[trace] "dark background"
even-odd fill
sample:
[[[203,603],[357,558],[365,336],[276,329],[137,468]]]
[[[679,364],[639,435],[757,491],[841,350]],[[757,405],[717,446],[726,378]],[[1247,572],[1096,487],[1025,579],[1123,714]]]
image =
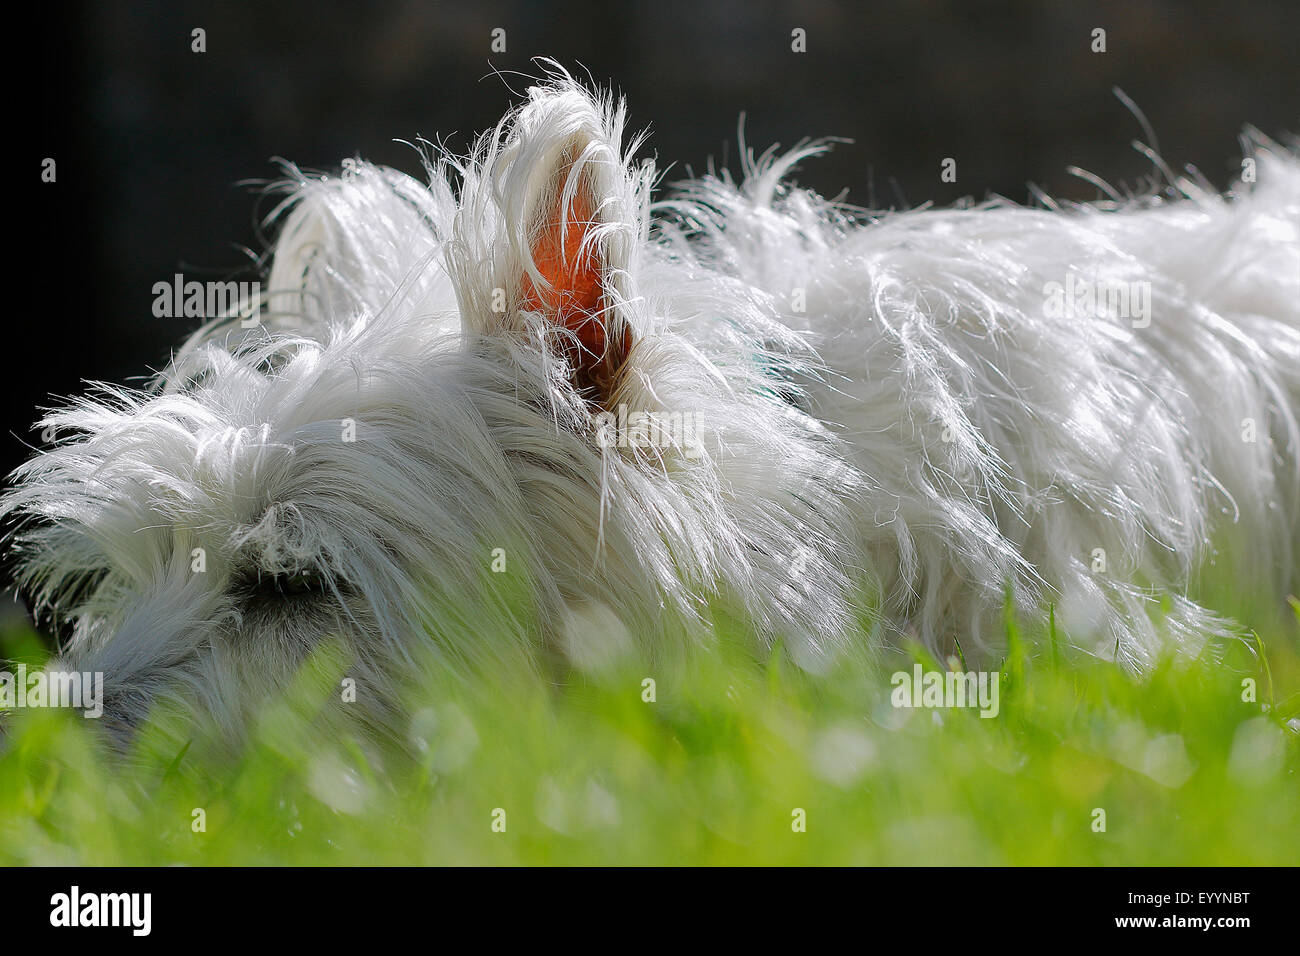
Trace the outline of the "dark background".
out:
[[[21,223],[34,293],[12,328],[6,365],[4,471],[27,457],[37,406],[78,390],[83,378],[123,381],[161,365],[196,321],[152,317],[152,285],[181,270],[190,278],[251,278],[248,249],[260,251],[257,196],[239,181],[274,176],[273,155],[321,169],[355,154],[418,174],[416,153],[392,139],[442,138],[459,149],[514,102],[536,55],[549,55],[628,96],[632,129],[652,128],[648,149],[679,176],[713,158],[734,164],[737,118],[746,110],[748,141],[757,148],[828,134],[854,139],[800,173],[803,184],[877,209],[997,193],[1025,201],[1030,180],[1059,197],[1094,198],[1096,190],[1064,173],[1072,163],[1113,181],[1135,181],[1151,167],[1127,145],[1141,128],[1110,91],[1118,84],[1146,111],[1171,166],[1195,165],[1221,187],[1239,166],[1238,133],[1249,122],[1272,135],[1300,130],[1297,0],[1220,3],[1160,0],[977,3],[952,0],[859,3],[720,0],[609,2],[603,0],[347,3],[322,0],[279,0],[235,5],[171,0],[157,3],[45,4],[8,38],[11,64],[27,62],[11,94],[38,111],[15,138],[37,210]],[[57,159],[58,183],[39,184],[37,166],[48,155]],[[939,161],[950,155],[959,161],[956,185],[939,181]],[[489,52],[494,27],[507,30],[508,53]],[[1107,53],[1090,52],[1092,28],[1107,29]],[[790,52],[793,27],[807,29],[807,53]],[[190,52],[194,27],[207,31],[207,53]]]

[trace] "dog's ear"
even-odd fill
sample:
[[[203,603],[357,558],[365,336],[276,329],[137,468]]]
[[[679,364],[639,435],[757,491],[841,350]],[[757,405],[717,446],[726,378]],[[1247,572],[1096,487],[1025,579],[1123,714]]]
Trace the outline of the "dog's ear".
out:
[[[288,194],[267,219],[281,223],[265,283],[263,323],[307,334],[390,304],[395,296],[417,297],[432,278],[424,265],[437,253],[439,236],[454,214],[454,201],[444,181],[437,178],[428,186],[399,172],[356,160],[347,160],[340,175],[307,176],[291,166],[284,167],[290,178],[275,186]]]
[[[570,81],[531,89],[528,102],[506,119],[480,149],[480,178],[461,210],[461,239],[479,234],[478,250],[465,257],[490,263],[492,301],[463,301],[466,322],[478,331],[540,335],[550,353],[564,361],[576,388],[591,400],[603,405],[615,389],[636,339],[632,287],[633,264],[644,228],[652,168],[630,170],[620,150],[624,108],[601,102]],[[483,233],[488,218],[496,218],[490,241]]]
[[[622,267],[617,260],[612,261],[612,232],[601,219],[602,200],[593,188],[593,177],[570,152],[581,155],[576,142],[572,151],[566,151],[531,218],[528,229],[528,251],[517,290],[519,309],[536,314],[559,333],[555,338],[581,391],[590,391],[600,399],[609,396],[632,347],[632,330],[618,302],[615,271]]]

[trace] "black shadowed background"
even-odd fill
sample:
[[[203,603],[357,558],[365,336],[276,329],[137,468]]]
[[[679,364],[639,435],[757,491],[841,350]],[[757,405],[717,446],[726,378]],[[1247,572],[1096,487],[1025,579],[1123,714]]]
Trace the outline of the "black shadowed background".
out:
[[[3,465],[7,472],[40,444],[36,408],[92,379],[123,382],[160,366],[198,320],[154,318],[152,287],[181,270],[187,278],[252,279],[251,256],[264,248],[257,217],[270,209],[243,180],[274,177],[273,156],[324,169],[354,154],[419,175],[417,153],[394,139],[438,138],[459,149],[497,120],[538,71],[531,58],[547,55],[628,97],[631,127],[652,129],[646,148],[678,177],[714,158],[735,168],[737,117],[746,112],[748,142],[758,149],[826,134],[854,140],[802,169],[801,183],[877,209],[997,193],[1026,202],[1030,181],[1059,197],[1094,199],[1097,189],[1065,173],[1074,164],[1113,182],[1135,182],[1152,168],[1129,144],[1142,129],[1111,91],[1118,85],[1146,112],[1171,167],[1194,166],[1221,188],[1239,167],[1238,134],[1247,122],[1274,136],[1300,130],[1299,8],[1294,0],[1065,2],[918,0],[861,3],[764,0],[634,0],[344,3],[333,0],[214,3],[172,1],[42,5],[13,36],[36,53],[31,98],[38,111],[19,139],[36,212],[30,223],[35,294],[19,334],[34,340],[9,352]],[[56,159],[56,182],[41,182],[37,169],[46,158]],[[957,183],[940,181],[943,158],[957,159]],[[806,31],[806,52],[792,51],[794,29]],[[1093,52],[1096,28],[1105,29],[1106,52]],[[505,52],[492,51],[494,30],[504,30]],[[193,52],[195,29],[204,30],[205,52]]]

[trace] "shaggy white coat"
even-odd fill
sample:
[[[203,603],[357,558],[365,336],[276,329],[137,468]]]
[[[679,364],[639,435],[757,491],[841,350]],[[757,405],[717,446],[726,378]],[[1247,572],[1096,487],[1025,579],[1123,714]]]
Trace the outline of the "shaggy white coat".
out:
[[[341,635],[357,658],[352,671],[379,703],[416,646],[431,647],[454,668],[552,647],[593,668],[638,644],[653,657],[709,635],[722,609],[811,668],[853,641],[914,635],[936,647],[996,652],[1007,598],[1022,612],[1053,613],[1073,644],[1142,667],[1168,647],[1195,652],[1234,625],[1196,603],[1197,577],[1208,564],[1277,605],[1296,584],[1300,529],[1300,168],[1292,151],[1253,141],[1259,181],[1220,197],[1183,178],[1156,197],[1067,208],[1024,208],[1005,202],[870,217],[786,184],[790,170],[823,147],[746,157],[743,181],[705,176],[652,206],[653,167],[624,146],[624,108],[556,74],[462,159],[431,152],[428,183],[357,161],[336,177],[291,173],[255,330],[221,318],[196,333],[149,390],[102,386],[44,419],[59,440],[19,469],[2,509],[19,519],[20,584],[66,633],[61,666],[105,672],[109,712],[127,729],[161,696],[183,700],[233,732],[325,635]],[[545,286],[533,254],[547,223],[568,217],[580,193],[594,214],[581,242],[600,264],[608,340],[630,328],[631,351],[610,351],[617,375],[603,394],[575,390],[573,333],[525,300],[525,278]],[[1149,325],[1102,302],[1089,314],[1052,315],[1047,289],[1072,277],[1100,287],[1149,282]],[[693,412],[691,442],[635,447],[600,440],[602,411]]]

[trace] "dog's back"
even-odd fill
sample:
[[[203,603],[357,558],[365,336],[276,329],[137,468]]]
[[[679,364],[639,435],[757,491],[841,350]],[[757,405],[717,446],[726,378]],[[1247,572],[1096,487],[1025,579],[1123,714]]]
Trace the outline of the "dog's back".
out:
[[[864,478],[857,527],[891,619],[937,644],[996,642],[1008,587],[1026,607],[1052,604],[1071,637],[1097,652],[1144,664],[1173,642],[1192,651],[1231,626],[1194,603],[1197,579],[1209,565],[1278,611],[1297,582],[1295,551],[1300,539],[1300,165],[1290,151],[1260,140],[1243,164],[1258,181],[1225,198],[1183,178],[1157,197],[1066,208],[1028,209],[997,200],[969,209],[891,213],[871,223],[783,184],[785,168],[803,155],[765,159],[736,187],[718,180],[687,185],[688,205],[673,204],[682,222],[697,222],[698,257],[768,293],[783,322],[809,333],[830,373],[807,386],[808,405],[847,443],[846,456]]]

